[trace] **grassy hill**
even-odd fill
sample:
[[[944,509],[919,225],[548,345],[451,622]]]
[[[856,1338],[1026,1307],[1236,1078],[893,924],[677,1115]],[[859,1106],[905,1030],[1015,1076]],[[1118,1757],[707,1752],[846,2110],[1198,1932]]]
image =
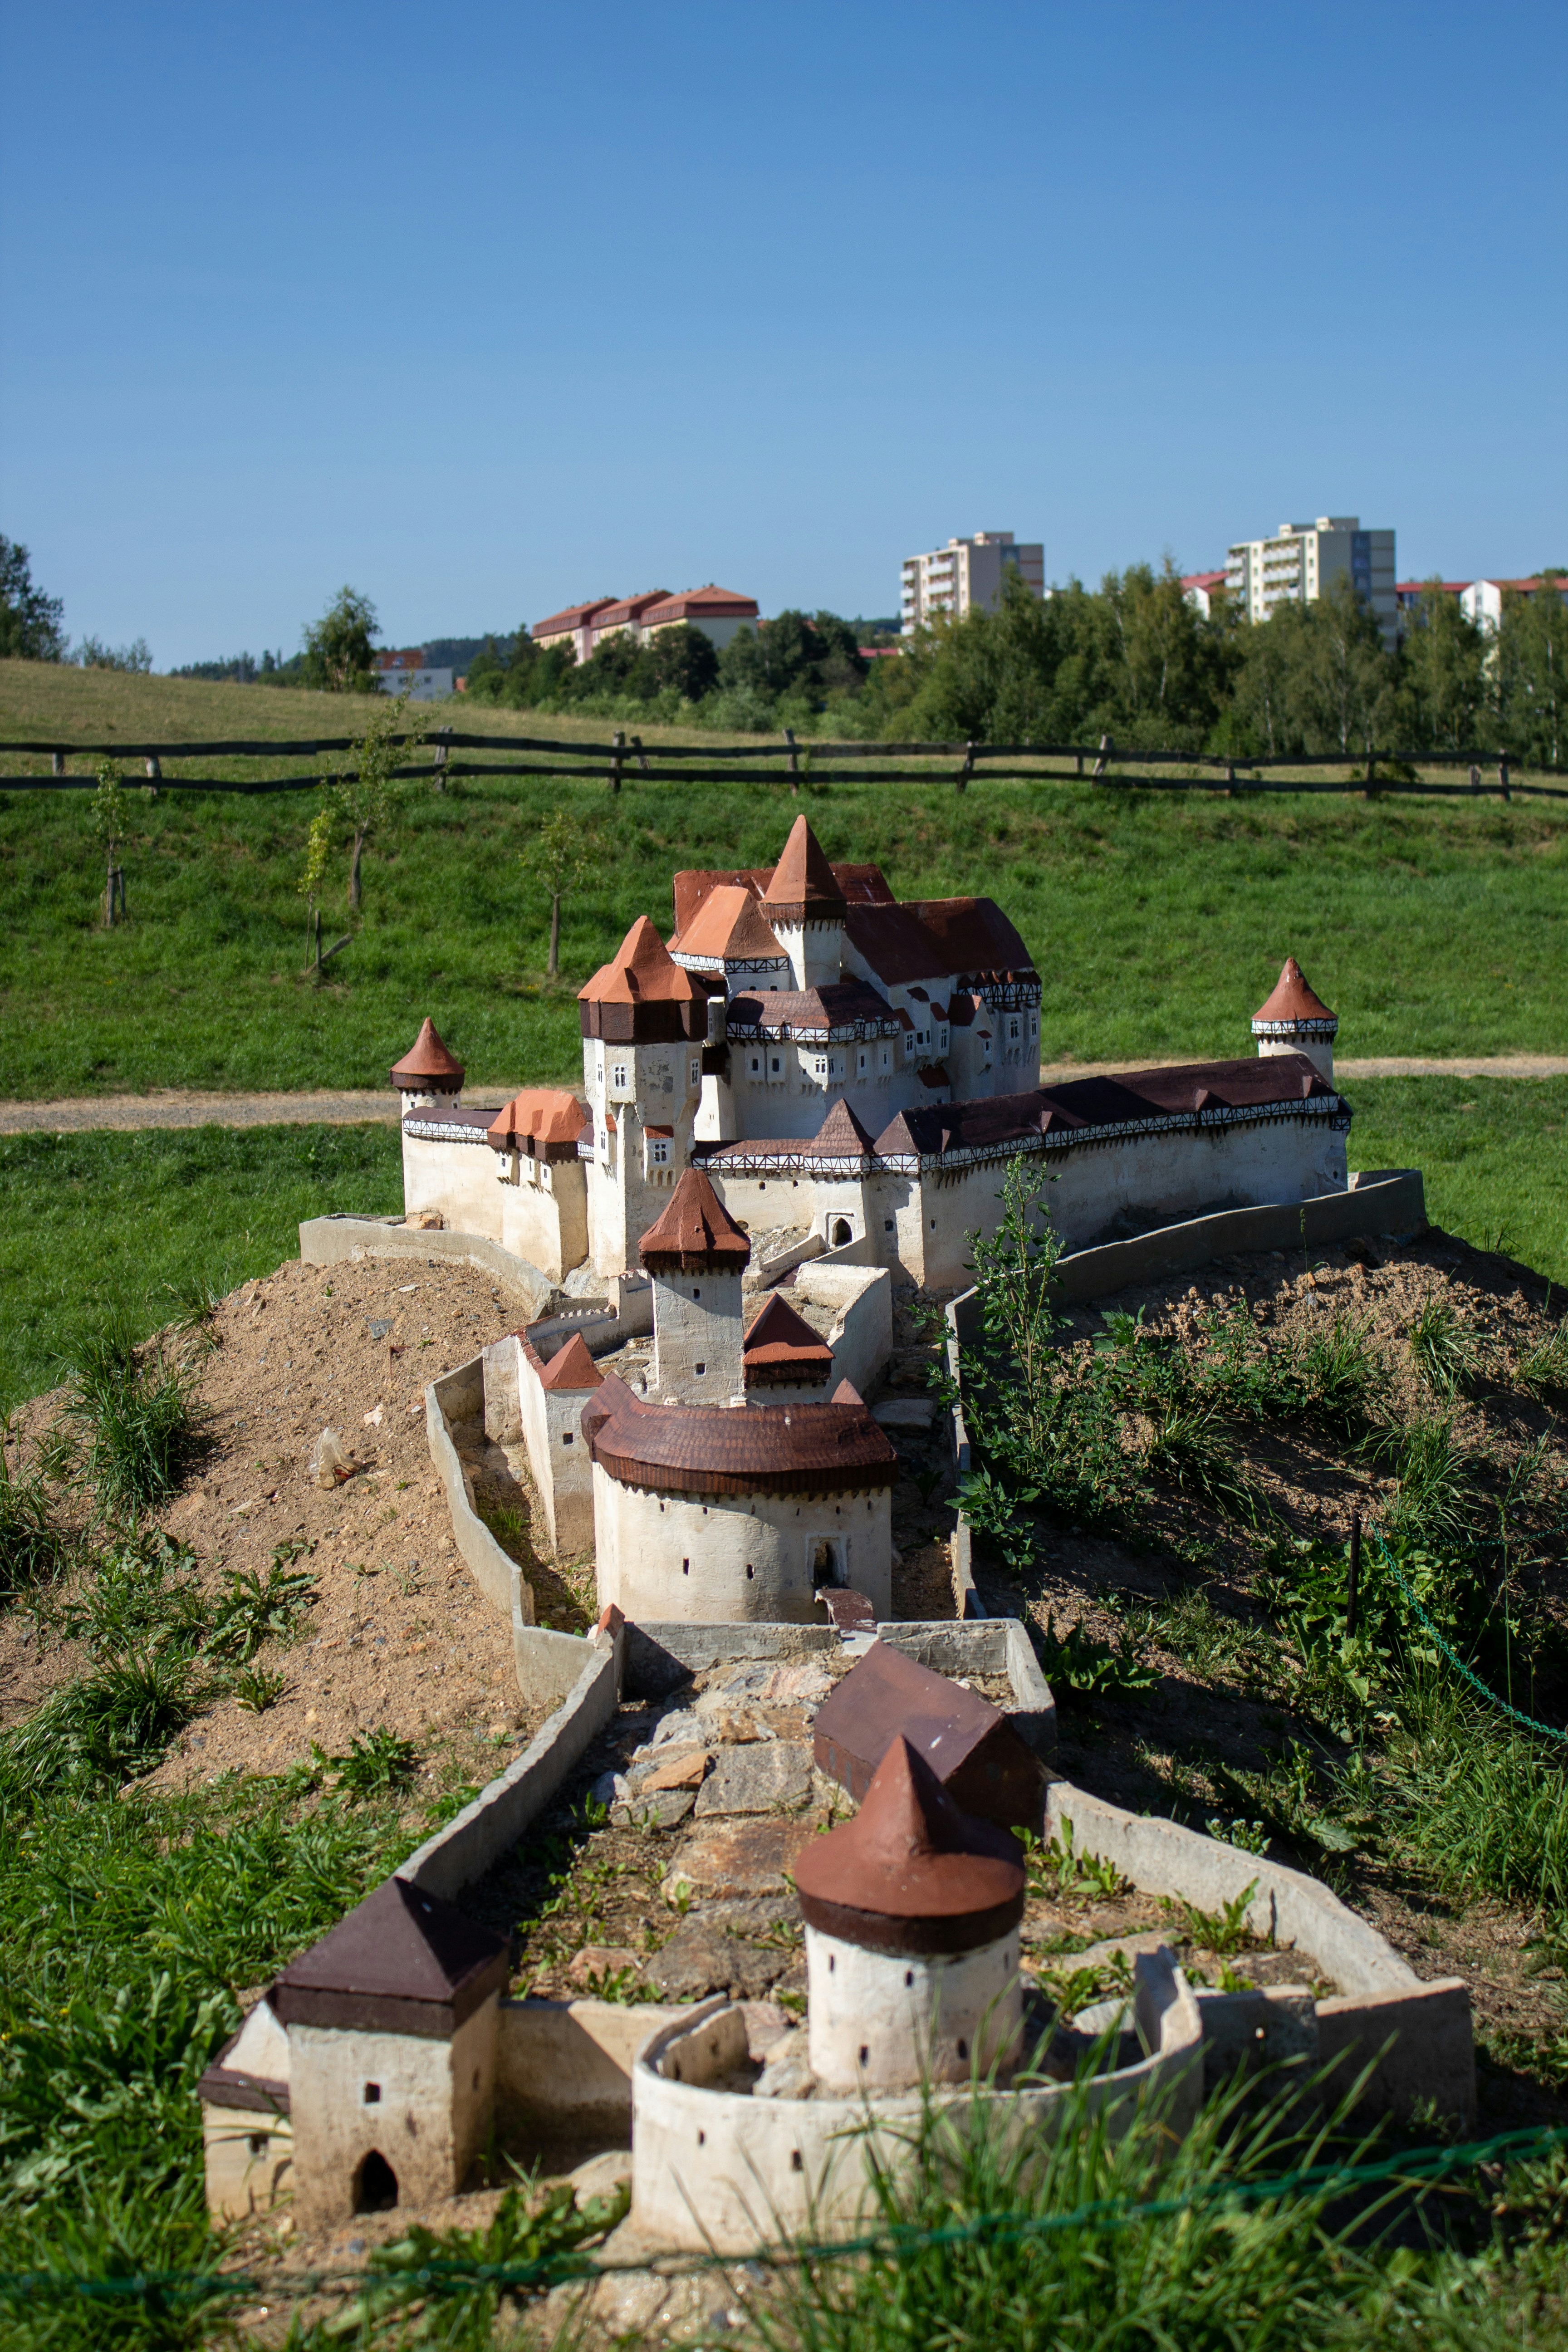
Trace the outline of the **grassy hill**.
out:
[[[642,910],[670,923],[669,874],[679,866],[768,863],[802,805],[834,857],[879,860],[900,895],[990,891],[1017,920],[1044,975],[1043,1052],[1053,1059],[1248,1051],[1247,1018],[1292,950],[1341,1015],[1345,1054],[1551,1050],[1568,1034],[1564,908],[1568,810],[1554,803],[1120,793],[1072,781],[975,784],[962,800],[948,786],[810,786],[797,802],[779,784],[687,788],[637,775],[616,800],[600,784],[484,777],[437,793],[412,784],[400,833],[367,853],[363,921],[321,991],[301,976],[306,932],[298,884],[312,793],[251,799],[137,794],[124,860],[131,922],[109,934],[96,927],[101,866],[84,793],[0,794],[0,888],[10,916],[0,942],[0,1037],[7,1092],[44,1097],[101,1088],[376,1084],[428,1012],[479,1079],[569,1078],[578,1064],[574,992]],[[339,698],[0,663],[0,733],[138,738],[342,731],[359,713]],[[561,983],[543,981],[548,903],[516,860],[543,814],[563,804],[595,845],[592,879],[564,910]],[[552,734],[603,738],[604,721],[535,721]],[[517,730],[520,715],[464,710],[463,724]],[[326,919],[342,912],[346,859],[338,859]]]

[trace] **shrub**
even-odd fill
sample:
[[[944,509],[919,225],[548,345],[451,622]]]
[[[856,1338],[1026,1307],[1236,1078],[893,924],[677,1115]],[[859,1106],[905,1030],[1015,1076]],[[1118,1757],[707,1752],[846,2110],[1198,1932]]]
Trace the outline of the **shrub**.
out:
[[[1086,1633],[1081,1622],[1075,1622],[1062,1637],[1056,1634],[1051,1616],[1047,1616],[1044,1628],[1032,1627],[1034,1644],[1044,1673],[1053,1690],[1067,1690],[1082,1696],[1124,1697],[1141,1695],[1157,1686],[1161,1679],[1158,1669],[1138,1656],[1131,1634],[1126,1633],[1115,1646]]]
[[[316,1577],[291,1565],[309,1548],[300,1542],[289,1542],[276,1547],[266,1572],[253,1570],[228,1570],[226,1588],[217,1603],[209,1645],[214,1655],[236,1657],[239,1663],[247,1664],[268,1639],[288,1637],[304,1609],[313,1601],[318,1589]]]

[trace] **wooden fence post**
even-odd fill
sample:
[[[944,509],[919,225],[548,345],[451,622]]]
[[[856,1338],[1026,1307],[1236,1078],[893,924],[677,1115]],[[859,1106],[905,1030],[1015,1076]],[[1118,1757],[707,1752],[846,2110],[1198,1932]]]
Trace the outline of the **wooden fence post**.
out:
[[[798,795],[800,787],[799,779],[799,761],[795,737],[793,729],[787,728],[784,730],[788,750],[791,795]]]
[[[955,778],[955,790],[960,793],[965,792],[973,770],[975,745],[973,740],[966,742],[964,761]]]
[[[146,756],[145,764],[146,774],[149,781],[149,797],[155,800],[158,796],[158,783],[163,779],[159,757],[155,753]]]
[[[1364,800],[1371,801],[1374,796],[1375,760],[1373,755],[1369,751],[1366,765],[1366,775],[1363,796]]]
[[[1226,780],[1229,797],[1235,798],[1237,792],[1235,763],[1227,761],[1226,769]]]
[[[63,777],[67,772],[67,761],[65,752],[57,750],[51,753],[51,773],[57,777]]]
[[[1099,753],[1092,771],[1092,780],[1101,780],[1106,772],[1108,761],[1114,749],[1110,734],[1102,734],[1100,741]]]
[[[640,736],[634,734],[630,739],[631,746],[637,756],[639,772],[645,774],[650,772],[648,761]]]
[[[614,735],[610,787],[613,793],[618,794],[621,789],[622,766],[626,740],[625,730],[617,730]]]
[[[1510,802],[1509,762],[1506,752],[1499,755],[1499,787],[1502,799],[1506,802]]]
[[[432,789],[438,792],[444,791],[447,781],[446,773],[449,759],[451,728],[445,728],[435,731],[434,738]]]

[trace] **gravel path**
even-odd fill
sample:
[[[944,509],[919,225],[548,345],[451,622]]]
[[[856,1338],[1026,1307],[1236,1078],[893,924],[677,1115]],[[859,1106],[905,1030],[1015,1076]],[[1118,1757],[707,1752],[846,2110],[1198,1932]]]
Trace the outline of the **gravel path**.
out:
[[[214,1091],[163,1090],[143,1095],[112,1095],[47,1101],[0,1102],[0,1133],[52,1132],[59,1134],[91,1129],[180,1129],[213,1124],[231,1128],[307,1123],[347,1124],[369,1121],[395,1126],[398,1114],[390,1089],[245,1094]],[[1467,1077],[1538,1078],[1568,1075],[1568,1055],[1515,1055],[1486,1057],[1380,1057],[1339,1059],[1335,1073],[1343,1078],[1444,1075]],[[1185,1055],[1142,1065],[1128,1062],[1066,1063],[1042,1066],[1041,1082],[1047,1085],[1084,1076],[1112,1075],[1130,1066],[1179,1066]],[[476,1108],[485,1098],[504,1099],[507,1088],[495,1086],[468,1090]]]

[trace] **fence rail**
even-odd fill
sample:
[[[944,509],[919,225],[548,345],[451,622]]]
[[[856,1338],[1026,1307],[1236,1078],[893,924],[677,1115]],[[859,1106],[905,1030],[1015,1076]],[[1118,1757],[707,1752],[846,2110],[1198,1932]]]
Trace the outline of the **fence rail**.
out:
[[[1059,781],[1060,771],[1041,763],[1072,760],[1076,775],[1106,788],[1231,794],[1363,793],[1388,795],[1568,799],[1568,785],[1515,782],[1507,753],[1378,751],[1250,759],[1116,745],[1109,736],[1092,745],[1041,744],[823,742],[746,745],[649,744],[620,732],[608,743],[439,730],[424,737],[401,734],[390,739],[398,745],[428,745],[430,761],[398,769],[399,777],[436,782],[511,776],[551,776],[605,782],[616,793],[634,772],[671,783],[786,785],[796,793],[804,783],[950,784],[962,793],[978,774],[993,781]],[[318,773],[245,779],[164,774],[162,762],[209,758],[305,759],[352,751],[355,739],[342,737],[288,740],[237,739],[104,744],[32,739],[0,741],[0,752],[51,761],[50,774],[0,774],[0,791],[93,789],[95,776],[69,774],[68,761],[107,758],[146,762],[148,782],[173,791],[251,794],[308,791],[323,782]],[[1469,770],[1464,782],[1443,782],[1377,774],[1380,767]],[[530,755],[525,759],[452,760],[453,751]],[[1354,771],[1334,780],[1300,772],[1332,769]],[[1185,771],[1170,776],[1131,772],[1162,768]],[[913,760],[921,765],[864,765]]]

